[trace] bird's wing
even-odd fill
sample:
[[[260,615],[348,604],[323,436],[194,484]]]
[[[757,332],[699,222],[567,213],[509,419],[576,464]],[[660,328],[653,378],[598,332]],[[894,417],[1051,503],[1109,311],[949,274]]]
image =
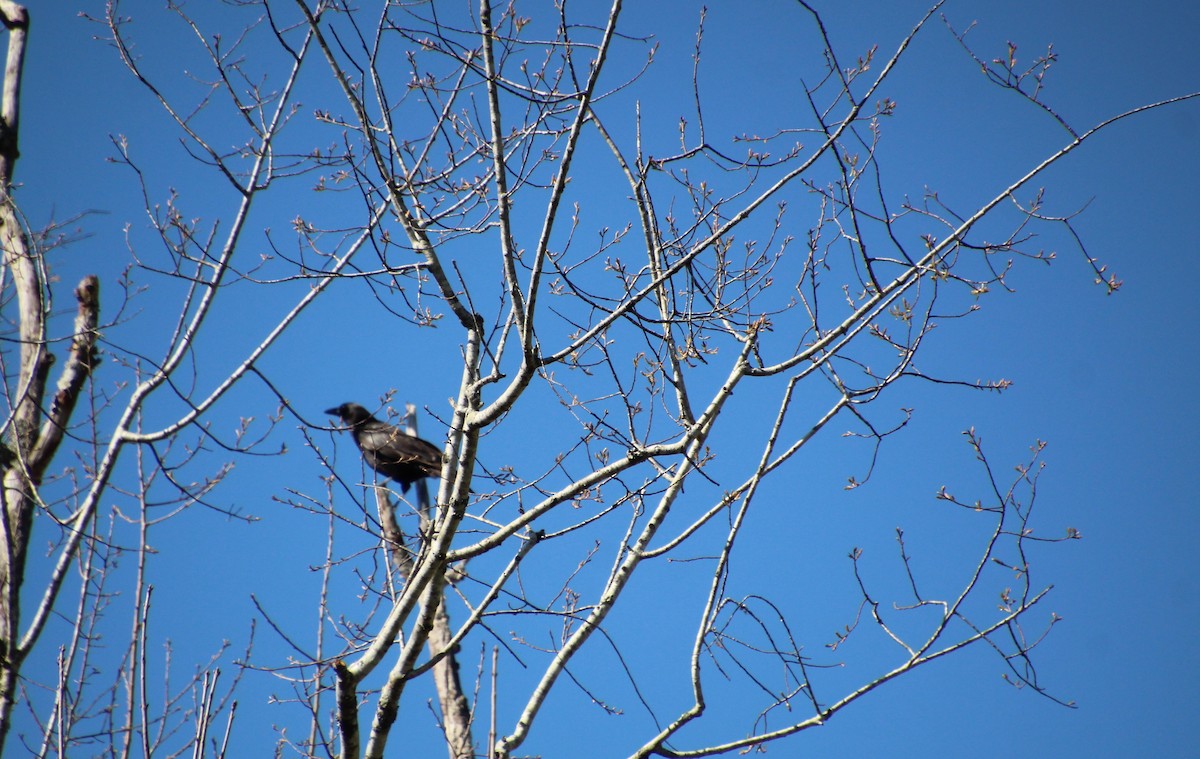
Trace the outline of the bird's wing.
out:
[[[380,464],[412,464],[433,475],[440,474],[442,459],[440,451],[427,441],[407,434],[392,426],[382,423],[378,426],[365,427],[359,430],[358,443],[363,452],[375,457]]]

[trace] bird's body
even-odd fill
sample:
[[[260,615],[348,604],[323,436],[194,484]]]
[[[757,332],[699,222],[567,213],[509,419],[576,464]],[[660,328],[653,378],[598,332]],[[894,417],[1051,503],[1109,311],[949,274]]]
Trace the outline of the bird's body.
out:
[[[405,494],[413,482],[424,477],[439,477],[442,469],[442,454],[434,445],[420,438],[407,434],[394,426],[375,418],[366,408],[354,403],[346,403],[325,412],[342,420],[348,427],[367,464],[377,472],[398,483]]]

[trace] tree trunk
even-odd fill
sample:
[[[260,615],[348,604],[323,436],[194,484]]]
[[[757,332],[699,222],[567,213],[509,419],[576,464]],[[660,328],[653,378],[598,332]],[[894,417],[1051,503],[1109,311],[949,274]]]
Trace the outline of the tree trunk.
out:
[[[11,194],[14,168],[19,154],[18,145],[20,92],[28,18],[25,7],[8,0],[0,0],[0,15],[9,35],[0,106],[0,253],[16,290],[20,361],[16,387],[7,388],[13,400],[7,440],[0,441],[0,753],[5,746],[22,663],[41,629],[20,630],[21,594],[34,514],[39,502],[38,487],[63,438],[79,396],[96,363],[96,343],[99,307],[99,280],[94,276],[85,277],[75,291],[78,309],[70,351],[44,421],[43,409],[49,372],[55,358],[47,349],[46,323],[48,294],[46,267],[39,250],[32,248]],[[49,588],[41,604],[53,605],[59,586]]]

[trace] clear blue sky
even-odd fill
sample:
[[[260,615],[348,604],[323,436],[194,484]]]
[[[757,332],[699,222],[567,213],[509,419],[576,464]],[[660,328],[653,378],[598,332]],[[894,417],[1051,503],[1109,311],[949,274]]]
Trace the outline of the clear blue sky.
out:
[[[942,483],[966,491],[979,482],[960,431],[975,426],[999,470],[1007,471],[1037,438],[1049,442],[1039,494],[1038,530],[1056,536],[1072,525],[1084,539],[1036,554],[1035,572],[1056,587],[1044,608],[1065,618],[1039,651],[1040,676],[1056,696],[1079,703],[1074,711],[1004,685],[996,656],[980,648],[889,684],[829,724],[772,748],[777,756],[1193,756],[1195,704],[1200,703],[1200,600],[1194,545],[1200,537],[1200,504],[1193,488],[1200,405],[1196,395],[1199,252],[1193,228],[1200,189],[1200,102],[1192,102],[1115,127],[1045,176],[1052,210],[1066,212],[1091,203],[1076,224],[1090,251],[1126,283],[1113,297],[1094,285],[1081,255],[1061,237],[1046,236],[1060,256],[1051,268],[1026,263],[1012,278],[1016,293],[989,295],[978,318],[941,329],[924,365],[969,379],[1005,377],[1015,384],[1001,396],[911,385],[880,405],[917,409],[910,428],[886,445],[871,483],[844,493],[845,476],[862,473],[866,452],[831,431],[813,459],[799,463],[777,495],[803,490],[809,504],[798,514],[768,510],[750,532],[764,549],[740,558],[746,593],[758,578],[802,610],[848,580],[847,551],[857,544],[883,573],[900,525],[927,556],[955,550],[937,539],[945,514],[932,497]],[[131,174],[112,164],[110,135],[124,134],[149,168],[157,202],[170,186],[201,193],[198,175],[152,102],[122,69],[112,49],[90,37],[98,31],[59,3],[35,3],[23,102],[19,201],[34,225],[95,210],[75,225],[88,235],[55,255],[64,283],[97,270],[109,295],[128,260],[122,229],[144,235],[145,220]],[[248,594],[305,630],[325,528],[271,500],[289,487],[319,493],[321,472],[289,417],[275,437],[291,451],[280,459],[243,459],[214,500],[263,518],[248,526],[196,508],[157,533],[158,640],[173,640],[178,681],[224,639],[243,647],[253,612]],[[1060,58],[1049,77],[1045,98],[1079,129],[1144,102],[1200,89],[1200,5],[1160,1],[1141,4],[949,2],[944,12],[959,29],[977,19],[974,44],[992,56],[1013,39],[1025,60],[1052,43]],[[964,209],[992,195],[1064,141],[1062,131],[1014,98],[987,87],[943,26],[935,21],[919,38],[888,91],[900,107],[884,134],[893,192],[917,195],[927,186]],[[322,409],[350,399],[367,403],[404,381],[398,397],[443,414],[457,384],[458,336],[399,324],[365,334],[345,334],[347,312],[387,319],[374,302],[344,295],[337,308],[306,319],[265,364],[295,405],[323,424]],[[711,8],[702,80],[708,89],[712,129],[761,118],[737,131],[766,131],[803,109],[755,73],[796,65],[795,13],[789,4],[753,2],[733,11]],[[603,717],[570,687],[556,706],[566,717],[541,722],[524,749],[547,756],[621,756],[621,732],[646,728],[631,697],[614,684],[608,696],[628,707],[625,717]],[[663,44],[649,77],[656,109],[683,112],[697,4],[631,3],[624,21],[632,34],[652,26]],[[826,26],[848,62],[874,42],[888,56],[926,7],[907,1],[821,4]],[[190,59],[184,30],[154,2],[125,6],[149,70],[176,84]],[[239,717],[249,756],[264,755],[272,735],[263,725],[288,723],[287,710],[263,704],[278,687],[266,674],[249,678]],[[171,288],[155,285],[110,337],[132,347],[161,339]],[[227,363],[259,338],[254,315],[280,305],[243,292],[229,321]],[[226,432],[242,417],[275,410],[262,390],[247,390],[220,409]],[[834,628],[822,613],[803,642],[816,657]],[[388,364],[345,371],[344,360],[365,351],[387,354]],[[258,664],[275,665],[283,655],[260,624]],[[349,473],[355,453],[342,439],[337,466]],[[716,108],[726,90],[754,108]],[[471,676],[481,641],[471,642],[462,669]],[[584,730],[595,754],[573,751]],[[482,461],[507,461],[508,451],[487,450]],[[273,227],[283,232],[290,215],[279,207]],[[627,633],[647,620],[617,619]],[[317,92],[304,105],[309,112],[329,93]],[[201,367],[201,382],[221,367]],[[419,706],[406,718],[428,720]],[[422,430],[441,429],[426,415]],[[100,3],[78,4],[100,15]]]

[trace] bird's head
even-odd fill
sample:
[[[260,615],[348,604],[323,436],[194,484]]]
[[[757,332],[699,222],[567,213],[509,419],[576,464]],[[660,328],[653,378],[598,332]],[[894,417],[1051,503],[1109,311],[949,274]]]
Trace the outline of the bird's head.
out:
[[[337,407],[325,410],[325,413],[337,417],[344,423],[352,427],[363,423],[374,418],[372,415],[365,407],[355,403],[344,403]]]

